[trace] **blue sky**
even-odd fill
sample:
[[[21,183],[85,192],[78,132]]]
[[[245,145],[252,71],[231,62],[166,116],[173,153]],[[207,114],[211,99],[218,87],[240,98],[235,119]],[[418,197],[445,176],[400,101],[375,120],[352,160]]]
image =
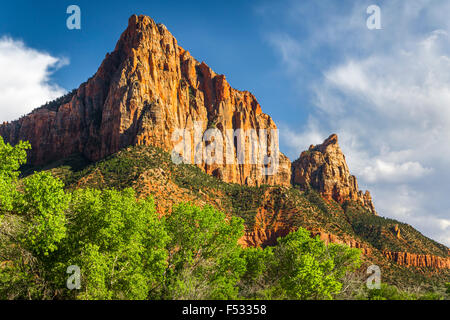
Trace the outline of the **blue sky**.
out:
[[[358,178],[361,188],[371,190],[379,214],[409,223],[427,235],[450,246],[450,202],[448,182],[450,178],[450,19],[446,16],[450,10],[450,2],[445,0],[373,0],[349,1],[345,0],[219,1],[81,1],[28,1],[2,2],[0,9],[0,120],[8,120],[30,111],[42,102],[77,87],[95,73],[106,53],[112,51],[131,14],[145,14],[166,25],[181,45],[200,61],[204,61],[218,73],[225,74],[232,87],[253,92],[261,104],[264,112],[272,116],[280,129],[281,149],[293,160],[311,144],[320,143],[332,133],[337,133],[351,170]],[[82,15],[82,29],[78,31],[66,29],[66,8],[72,4],[79,5]],[[381,8],[382,30],[368,30],[366,23],[368,6],[373,4]]]

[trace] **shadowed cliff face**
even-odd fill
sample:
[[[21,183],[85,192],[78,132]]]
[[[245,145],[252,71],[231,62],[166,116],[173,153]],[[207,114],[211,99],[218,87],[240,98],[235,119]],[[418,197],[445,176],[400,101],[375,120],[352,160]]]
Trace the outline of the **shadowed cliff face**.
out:
[[[310,147],[309,150],[302,153],[299,159],[292,163],[292,181],[303,189],[310,187],[320,192],[325,199],[333,199],[341,204],[348,200],[358,202],[375,215],[376,213],[369,190],[364,193],[359,190],[357,180],[355,176],[351,175],[344,155],[339,147],[337,135],[333,134],[320,145]]]
[[[193,134],[196,125],[202,133],[209,129],[216,128],[224,135],[229,129],[256,130],[256,139],[263,138],[258,129],[267,129],[267,145],[279,139],[272,131],[277,128],[272,119],[261,111],[260,105],[251,93],[238,91],[230,87],[223,75],[217,75],[204,63],[199,63],[186,51],[178,45],[176,40],[164,25],[157,25],[150,17],[133,15],[129,20],[129,26],[121,36],[113,53],[107,55],[96,74],[79,88],[68,103],[49,109],[41,108],[17,121],[0,126],[0,135],[13,145],[22,140],[29,140],[33,148],[30,155],[30,163],[40,165],[79,153],[94,161],[102,159],[129,145],[152,144],[170,152],[178,142],[173,136],[176,131],[186,129],[191,136],[191,150],[195,150]],[[213,174],[228,182],[253,185],[268,184],[290,185],[291,164],[287,157],[279,152],[279,164],[273,174],[266,174],[264,164],[257,165],[250,161],[251,139],[245,139],[243,150],[247,156],[243,162],[238,162],[237,139],[230,139],[233,160],[207,164],[203,161],[197,164],[209,174]],[[193,151],[189,159],[191,163],[195,163]],[[210,143],[201,142],[203,149]],[[278,152],[278,144],[274,152]]]

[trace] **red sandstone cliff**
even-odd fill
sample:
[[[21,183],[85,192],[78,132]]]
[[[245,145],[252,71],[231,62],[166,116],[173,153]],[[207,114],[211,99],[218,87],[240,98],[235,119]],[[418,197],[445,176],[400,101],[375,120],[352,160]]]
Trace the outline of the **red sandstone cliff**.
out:
[[[240,239],[239,243],[244,247],[262,247],[266,246],[275,245],[278,238],[287,236],[291,232],[296,230],[293,228],[278,228],[280,227],[272,229],[260,229],[256,228],[250,232],[246,232],[244,236]],[[370,256],[373,250],[365,244],[350,238],[343,239],[335,235],[325,232],[321,230],[309,230],[312,237],[318,237],[327,244],[331,243],[338,244],[343,244],[348,246],[351,248],[356,248],[360,249],[362,254]],[[387,258],[391,258],[390,257],[386,255]],[[439,258],[432,256],[430,257]]]
[[[264,247],[276,244],[278,238],[286,236],[291,232],[298,229],[292,224],[296,217],[304,214],[299,206],[282,206],[288,199],[284,194],[289,189],[281,187],[270,187],[262,196],[262,201],[255,217],[255,222],[253,228],[246,231],[245,235],[240,240],[240,244],[245,247]],[[325,231],[318,227],[307,227],[313,237],[317,236],[322,240],[327,243],[345,244],[352,248],[357,248],[361,249],[362,253],[369,256],[372,251],[368,244],[356,240],[348,236],[340,237]],[[277,193],[282,196],[278,197],[274,196]]]
[[[405,252],[394,252],[384,251],[383,254],[388,259],[393,261],[399,265],[409,267],[413,266],[414,267],[424,267],[438,269],[446,269],[450,268],[450,258],[445,258],[437,256],[431,255],[412,254]]]
[[[150,17],[133,15],[126,30],[121,36],[114,51],[107,55],[96,74],[79,88],[69,102],[50,110],[42,108],[17,121],[0,126],[0,135],[8,142],[14,144],[21,140],[29,140],[33,148],[29,157],[32,164],[42,164],[63,158],[80,152],[91,160],[96,161],[114,153],[126,146],[140,144],[152,144],[171,152],[177,143],[173,136],[176,129],[187,129],[193,137],[195,123],[199,123],[201,134],[209,128],[216,128],[225,134],[227,129],[268,129],[267,146],[279,140],[270,129],[276,129],[276,125],[270,117],[262,112],[259,103],[251,93],[232,89],[223,75],[217,75],[204,63],[200,63],[181,47],[164,25],[156,24]],[[225,160],[208,165],[203,161],[197,164],[209,174],[213,174],[227,182],[254,185],[266,184],[290,185],[291,164],[287,157],[279,152],[279,163],[273,174],[266,174],[264,165],[254,165],[248,154],[253,142],[246,139],[244,145],[247,156],[242,165],[237,158],[237,142],[232,140],[223,147],[231,146],[233,157],[231,163]],[[190,159],[194,164],[194,140],[192,136],[192,153]],[[268,152],[269,157],[280,151],[277,144],[273,152]],[[263,144],[256,153],[268,151]],[[257,130],[256,140],[263,137]],[[201,143],[204,150],[208,143]]]
[[[347,200],[351,200],[359,203],[371,212],[376,214],[375,208],[369,191],[363,192],[359,190],[357,180],[355,176],[351,175],[344,155],[339,147],[337,135],[333,134],[320,145],[310,147],[309,150],[302,153],[299,159],[292,163],[292,180],[294,184],[297,184],[304,189],[308,188],[309,186],[318,191],[327,199],[333,199],[339,203],[342,203]]]

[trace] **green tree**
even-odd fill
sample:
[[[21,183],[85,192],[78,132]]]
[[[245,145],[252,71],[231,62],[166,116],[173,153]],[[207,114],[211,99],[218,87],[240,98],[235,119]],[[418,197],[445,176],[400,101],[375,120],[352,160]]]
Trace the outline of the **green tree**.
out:
[[[0,219],[4,218],[0,222],[0,251],[2,260],[0,260],[0,297],[11,299],[42,299],[46,297],[49,289],[48,284],[45,280],[45,263],[39,258],[57,249],[56,245],[61,241],[65,234],[64,207],[67,202],[60,182],[47,174],[38,174],[27,179],[20,185],[18,180],[20,166],[26,163],[26,151],[31,148],[29,142],[20,142],[14,147],[9,144],[5,144],[0,136]]]
[[[89,189],[87,190],[76,190],[73,195],[68,216],[70,223],[68,229],[68,235],[65,247],[61,252],[61,256],[71,257],[62,264],[60,275],[70,265],[76,265],[81,268],[82,280],[82,288],[75,298],[82,299],[146,299],[151,291],[161,282],[167,262],[166,244],[169,239],[162,223],[156,213],[153,199],[136,200],[135,192],[130,188],[123,191],[107,190],[102,191]]]
[[[26,217],[27,230],[22,240],[26,249],[30,251],[37,257],[42,255],[47,256],[58,248],[57,246],[66,235],[66,219],[65,212],[68,208],[70,197],[63,189],[64,185],[60,180],[54,177],[50,173],[42,172],[33,175],[25,179],[23,183],[23,188],[17,210]]]
[[[234,217],[228,218],[221,212],[209,206],[201,208],[185,203],[176,206],[166,220],[166,228],[171,236],[171,240],[168,246],[169,256],[169,263],[165,275],[165,281],[161,293],[161,297],[167,299],[229,299],[236,298],[238,292],[237,283],[245,270],[245,261],[241,256],[241,248],[238,244],[238,240],[243,234],[244,227],[242,219]]]
[[[241,278],[239,284],[240,296],[249,299],[260,299],[269,298],[266,296],[267,286],[267,272],[269,263],[274,259],[272,246],[264,249],[250,247],[242,250],[241,256],[245,261],[245,272]]]
[[[317,299],[332,299],[335,295],[339,293],[342,287],[341,279],[348,272],[353,271],[360,266],[360,251],[356,249],[352,249],[346,246],[333,244],[327,245],[317,237],[311,239],[310,234],[307,230],[301,228],[278,240],[278,244],[266,255],[269,258],[267,262],[267,271],[265,275],[265,287],[263,291],[263,296],[272,299],[292,299],[296,300]]]
[[[210,206],[200,207],[185,203],[174,207],[171,214],[162,219],[158,216],[152,199],[137,199],[134,190],[85,190],[65,191],[63,183],[48,173],[37,173],[19,181],[19,168],[25,161],[29,143],[20,143],[14,147],[4,143],[0,136],[0,215],[5,216],[0,226],[0,298],[7,299],[150,299],[232,299],[236,298],[297,299],[330,299],[342,289],[341,278],[359,266],[359,250],[333,244],[327,245],[318,238],[312,239],[308,231],[300,229],[279,240],[275,247],[242,249],[238,243],[243,234],[244,224],[242,219],[228,216]],[[81,290],[66,290],[67,268],[76,264],[81,270]],[[370,292],[371,298],[393,297],[388,291]]]
[[[414,300],[415,298],[414,296],[400,290],[396,287],[385,283],[382,283],[379,289],[374,289],[368,290],[367,300]]]
[[[9,144],[5,144],[3,139],[0,135],[0,220],[2,215],[13,210],[15,197],[17,196],[17,180],[20,173],[19,169],[21,165],[25,164],[27,155],[26,150],[30,149],[30,144],[27,142],[20,142],[14,147]]]
[[[63,184],[48,173],[39,173],[25,179],[19,187],[15,187],[12,205],[9,209],[10,213],[5,218],[0,228],[0,251],[2,258],[7,261],[0,262],[4,265],[0,269],[0,296],[19,299],[49,299],[54,296],[51,281],[47,281],[54,275],[51,270],[54,263],[51,254],[55,252],[66,234],[66,228],[65,211],[68,206],[69,198],[63,189]]]

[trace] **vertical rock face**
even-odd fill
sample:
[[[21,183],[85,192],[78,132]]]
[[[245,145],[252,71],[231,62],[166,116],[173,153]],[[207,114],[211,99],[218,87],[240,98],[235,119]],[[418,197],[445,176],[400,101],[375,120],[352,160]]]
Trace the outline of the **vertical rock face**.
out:
[[[359,190],[356,177],[350,174],[344,155],[339,147],[337,135],[333,134],[320,145],[310,147],[308,151],[304,151],[301,155],[299,159],[292,163],[292,182],[304,189],[311,187],[321,193],[321,195],[327,199],[333,199],[341,204],[348,199],[359,203],[371,212],[376,214],[370,193],[367,191],[364,193]]]
[[[254,141],[265,137],[258,129],[267,129],[267,146],[273,145],[277,147],[270,149],[261,144],[255,152],[263,158],[268,148],[267,157],[278,155],[278,166],[275,161],[258,165],[249,160],[249,153],[254,143],[251,138],[242,138],[243,151],[247,156],[244,161],[238,161],[238,144],[237,137],[224,142],[224,147],[232,151],[232,161],[226,161],[224,155],[217,156],[214,151],[210,154],[224,160],[206,164],[204,160],[196,163],[208,173],[213,174],[227,182],[253,185],[268,184],[290,185],[291,165],[287,157],[278,152],[276,125],[270,117],[262,112],[259,104],[253,94],[232,89],[224,76],[215,74],[205,63],[199,63],[185,50],[178,45],[176,40],[164,25],[156,24],[150,17],[133,15],[126,30],[121,36],[114,51],[107,55],[96,74],[76,91],[68,102],[51,108],[40,108],[17,121],[0,125],[0,135],[13,145],[21,140],[29,140],[33,148],[30,155],[31,164],[42,164],[63,158],[76,153],[83,153],[89,160],[97,161],[129,145],[151,144],[171,152],[178,142],[174,136],[180,129],[189,133],[192,154],[182,155],[191,162],[195,162],[194,134],[196,127],[202,135],[207,129],[217,129],[223,136],[228,129],[255,130]],[[211,142],[205,142],[200,144],[204,151]]]
[[[450,258],[446,258],[437,256],[429,255],[413,254],[405,252],[393,252],[385,251],[381,253],[387,258],[395,262],[399,265],[409,267],[431,268],[436,269],[450,269]]]

